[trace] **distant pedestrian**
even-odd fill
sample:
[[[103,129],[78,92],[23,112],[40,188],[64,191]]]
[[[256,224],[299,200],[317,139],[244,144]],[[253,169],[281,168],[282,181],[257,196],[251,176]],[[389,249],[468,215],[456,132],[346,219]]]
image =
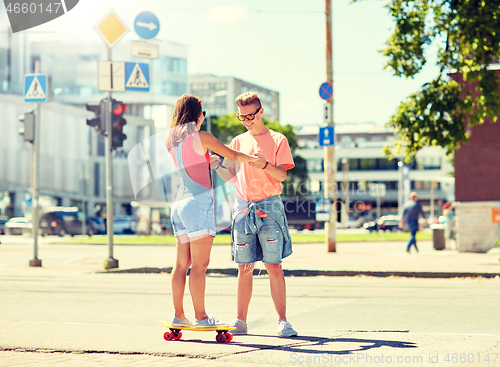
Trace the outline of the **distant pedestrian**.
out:
[[[166,146],[174,161],[181,180],[181,184],[171,210],[171,218],[174,236],[176,237],[176,259],[171,276],[172,296],[175,314],[171,324],[175,326],[193,326],[197,328],[205,328],[217,326],[229,326],[212,316],[208,316],[205,310],[205,297],[206,271],[209,264],[211,250],[216,231],[214,213],[214,202],[212,182],[210,175],[210,157],[207,149],[230,159],[241,163],[258,161],[260,157],[245,154],[229,148],[222,144],[211,134],[200,130],[205,114],[202,108],[202,100],[192,95],[183,95],[177,100]],[[183,302],[187,272],[190,267],[189,286],[195,314],[195,319],[193,324],[184,313]]]
[[[408,228],[411,234],[407,247],[407,252],[410,253],[411,247],[413,245],[416,251],[419,252],[417,245],[416,238],[416,234],[419,228],[419,217],[422,216],[425,220],[425,225],[427,225],[427,220],[424,213],[421,205],[418,201],[418,196],[416,192],[410,192],[410,200],[404,204],[403,211],[403,217],[401,220],[399,227],[402,228],[406,225]]]
[[[443,220],[445,239],[445,247],[448,249],[452,249],[452,240],[454,240],[454,218],[455,216],[452,209],[452,203],[448,202],[443,205],[443,212],[444,222]]]

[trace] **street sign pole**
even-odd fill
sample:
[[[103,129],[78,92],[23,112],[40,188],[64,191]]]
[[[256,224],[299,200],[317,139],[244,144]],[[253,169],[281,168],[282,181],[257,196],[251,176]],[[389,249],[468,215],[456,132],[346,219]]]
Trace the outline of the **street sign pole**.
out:
[[[327,248],[327,252],[336,252],[336,242],[337,212],[336,208],[337,196],[337,184],[335,174],[336,169],[335,150],[335,145],[329,145],[324,147],[324,159],[325,163],[324,172],[324,198],[329,200],[330,204],[330,221],[326,222],[325,241]],[[326,28],[326,55],[327,81],[333,85],[333,67],[332,44],[332,0],[325,0]],[[327,126],[334,126],[333,111],[333,87],[332,90],[332,96],[326,102],[329,106],[329,110]]]
[[[40,147],[41,125],[41,103],[38,101],[35,105],[35,115],[34,128],[35,132],[34,136],[33,153],[33,188],[32,211],[32,221],[34,258],[29,261],[29,266],[37,267],[41,267],[42,263],[40,259],[38,259],[38,248],[39,226],[39,204],[40,182]],[[39,59],[35,61],[35,72],[36,74],[40,73],[41,63]]]
[[[107,216],[106,221],[108,249],[108,259],[104,260],[104,269],[118,268],[118,260],[113,258],[113,237],[114,233],[113,226],[114,219],[113,196],[113,163],[111,151],[112,149],[112,101],[111,90],[117,90],[114,85],[113,64],[111,54],[112,49],[129,30],[126,25],[112,9],[106,13],[104,17],[93,26],[101,36],[107,47],[107,59],[110,69],[110,81],[106,104],[106,112],[101,113],[105,120],[104,125],[107,131],[105,142],[106,176],[106,204],[107,208],[106,212]]]
[[[377,205],[376,214],[377,212],[377,218],[380,218],[381,216],[381,199],[380,195],[377,195],[376,199]]]
[[[113,163],[111,151],[112,147],[112,93],[108,91],[107,102],[107,113],[103,114],[106,118],[105,127],[106,125],[107,135],[105,140],[106,170],[106,203],[107,209],[106,211],[107,215],[106,222],[108,246],[108,259],[106,259],[104,267],[105,269],[118,268],[118,260],[113,258],[113,240],[114,230],[113,225],[114,221],[113,194]],[[111,48],[108,47],[107,56],[108,61],[111,61]],[[111,69],[111,78],[113,74]]]

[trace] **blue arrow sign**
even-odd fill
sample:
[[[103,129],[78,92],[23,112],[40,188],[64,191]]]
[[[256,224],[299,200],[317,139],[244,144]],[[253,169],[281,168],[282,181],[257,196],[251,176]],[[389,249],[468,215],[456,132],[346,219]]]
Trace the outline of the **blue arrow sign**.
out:
[[[47,98],[47,74],[26,74],[24,81],[24,98],[25,102],[33,102],[37,103],[42,102],[46,102]]]
[[[143,63],[125,62],[125,90],[132,91],[146,91],[146,92],[150,90],[150,83],[149,64]]]
[[[332,126],[329,126],[325,127],[321,127],[319,131],[319,145],[322,146],[333,146],[335,141],[334,131],[334,127]]]
[[[332,83],[327,81],[320,86],[319,93],[320,97],[325,100],[329,100],[332,97],[333,93],[333,87]]]
[[[159,20],[153,13],[145,11],[137,15],[134,21],[134,28],[136,32],[141,38],[146,39],[151,39],[157,36],[160,28]]]

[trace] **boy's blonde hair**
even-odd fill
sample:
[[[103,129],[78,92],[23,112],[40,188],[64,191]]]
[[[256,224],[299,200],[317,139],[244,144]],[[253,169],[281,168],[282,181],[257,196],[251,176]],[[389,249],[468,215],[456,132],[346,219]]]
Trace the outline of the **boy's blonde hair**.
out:
[[[241,94],[235,99],[236,104],[241,107],[243,106],[254,105],[257,107],[262,107],[260,99],[257,92],[246,92]]]

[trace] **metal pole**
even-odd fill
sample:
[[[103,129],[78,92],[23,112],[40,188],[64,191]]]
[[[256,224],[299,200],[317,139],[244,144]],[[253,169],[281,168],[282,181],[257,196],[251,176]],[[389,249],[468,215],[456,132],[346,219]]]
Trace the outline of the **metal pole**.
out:
[[[336,252],[336,236],[337,214],[336,206],[337,196],[337,184],[335,176],[336,167],[335,150],[335,145],[325,147],[324,188],[324,198],[329,200],[330,204],[330,217],[329,222],[326,222],[325,241],[327,248],[327,252]],[[325,0],[326,30],[326,56],[327,80],[333,84],[333,67],[332,44],[332,0]],[[333,109],[333,92],[332,97],[327,102],[330,106],[330,112],[327,124],[329,126],[334,126]]]
[[[377,196],[376,203],[377,201],[377,218],[378,220],[381,216],[381,204],[380,191],[378,191]],[[379,188],[378,190],[380,190]]]
[[[34,247],[34,258],[29,261],[29,266],[38,267],[42,266],[41,260],[38,257],[38,247],[39,225],[39,208],[40,176],[40,147],[41,125],[41,103],[35,103],[34,139],[33,154],[33,190],[32,209],[33,207],[32,220],[33,239]],[[35,73],[40,73],[41,68],[41,64],[40,60],[35,60]]]
[[[400,218],[402,217],[403,209],[403,188],[402,169],[403,163],[402,161],[398,161],[398,214]]]
[[[83,164],[81,167],[81,179],[82,199],[82,212],[83,216],[82,221],[82,235],[84,236],[86,233],[86,210],[85,206],[86,186],[86,185],[85,164],[84,166]]]
[[[349,162],[347,158],[343,158],[342,161],[342,204],[341,220],[343,229],[347,228],[348,215],[349,207],[349,180],[348,176],[349,166]]]
[[[107,269],[114,268],[118,268],[118,260],[113,258],[113,233],[114,235],[113,220],[114,216],[113,209],[113,163],[111,151],[112,149],[112,99],[111,92],[108,92],[107,101],[107,113],[103,114],[106,118],[105,127],[106,125],[107,135],[105,140],[106,170],[106,204],[107,208],[106,210],[107,216],[106,220],[108,247],[108,259],[105,260],[104,268]],[[108,61],[111,61],[111,49],[108,47]],[[113,77],[111,69],[111,78]]]
[[[430,220],[430,224],[433,224],[434,222],[434,214],[435,216],[434,209],[434,181],[431,181],[430,184]]]

